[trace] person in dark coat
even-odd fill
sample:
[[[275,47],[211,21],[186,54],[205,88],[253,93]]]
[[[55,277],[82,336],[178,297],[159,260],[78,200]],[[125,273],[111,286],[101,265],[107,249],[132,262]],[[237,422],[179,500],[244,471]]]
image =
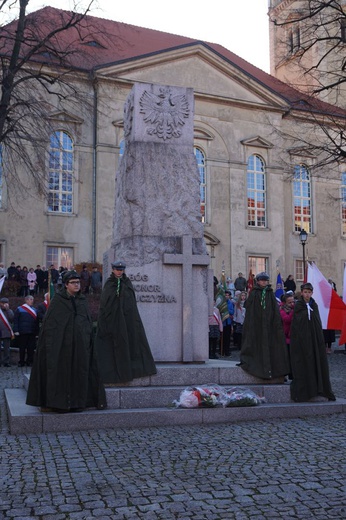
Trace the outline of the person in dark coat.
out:
[[[44,301],[38,304],[37,307],[37,317],[39,321],[39,324],[41,324],[43,320],[49,305],[48,301],[49,297],[49,293],[46,293],[44,296]]]
[[[48,307],[41,327],[35,359],[30,378],[26,404],[41,407],[41,411],[75,412],[91,407],[101,409],[106,408],[106,400],[105,391],[98,374],[97,361],[93,345],[92,328],[92,321],[87,306],[85,296],[81,294],[79,275],[74,271],[67,271],[64,276],[64,285],[60,292],[56,293]]]
[[[313,287],[311,283],[306,283],[301,286],[301,296],[295,304],[294,313],[291,328],[291,339],[290,348],[293,379],[290,387],[292,400],[299,402],[308,401],[313,398],[319,396],[323,396],[334,402],[336,397],[332,391],[329,376],[329,370],[321,321],[318,306],[312,297],[313,291]]]
[[[17,307],[14,313],[13,330],[14,334],[16,337],[16,343],[19,348],[19,361],[18,366],[22,367],[25,366],[31,366],[33,362],[36,345],[36,340],[39,330],[39,322],[37,316],[37,309],[33,306],[34,298],[31,294],[25,297],[23,305]]]
[[[256,277],[256,282],[244,305],[246,310],[242,334],[242,343],[240,355],[240,366],[247,372],[254,376],[264,379],[270,379],[285,376],[289,373],[289,366],[288,357],[284,333],[278,305],[274,294],[269,282],[269,277],[267,273],[261,272]]]
[[[14,317],[14,313],[9,307],[9,299],[5,297],[0,299],[0,366],[9,367],[11,366],[10,361],[10,345],[11,339],[14,339],[14,333],[12,327]]]
[[[293,275],[290,274],[287,278],[284,283],[284,289],[286,292],[291,291],[293,292],[291,293],[295,293],[296,289],[296,283],[295,283]]]
[[[16,267],[14,262],[12,262],[10,266],[7,270],[8,276],[7,276],[9,281],[19,281],[19,273]]]
[[[156,374],[156,368],[137,306],[134,289],[130,280],[124,272],[126,266],[124,262],[119,261],[112,264],[112,273],[106,282],[101,294],[100,307],[98,319],[96,339],[96,347],[102,379],[104,383],[124,383],[139,378]]]

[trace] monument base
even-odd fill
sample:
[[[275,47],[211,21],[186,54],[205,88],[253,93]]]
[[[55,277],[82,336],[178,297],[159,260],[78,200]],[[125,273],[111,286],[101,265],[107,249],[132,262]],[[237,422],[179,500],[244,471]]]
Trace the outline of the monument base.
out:
[[[91,409],[78,414],[74,413],[59,414],[55,413],[42,413],[39,408],[25,405],[26,393],[29,380],[29,372],[24,375],[23,388],[13,388],[4,390],[11,434],[21,434],[57,432],[68,432],[89,430],[169,426],[186,425],[202,426],[243,421],[252,421],[323,415],[346,412],[346,399],[338,399],[334,401],[328,401],[323,398],[305,403],[295,403],[290,400],[290,386],[281,380],[269,382],[254,378],[246,373],[232,361],[211,360],[202,365],[158,365],[158,372],[154,377],[138,379],[120,387],[106,388],[108,409],[102,411]],[[187,409],[173,407],[173,401],[178,401],[182,390],[189,386],[205,385],[210,383],[226,386],[241,386],[252,389],[256,394],[266,398],[266,403],[255,406],[235,407],[197,408]]]

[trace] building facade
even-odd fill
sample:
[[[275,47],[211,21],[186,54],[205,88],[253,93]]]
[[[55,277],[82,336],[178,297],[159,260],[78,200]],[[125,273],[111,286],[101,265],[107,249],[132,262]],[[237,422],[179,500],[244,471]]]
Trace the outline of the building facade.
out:
[[[302,228],[307,232],[306,259],[315,261],[325,276],[333,278],[340,289],[346,257],[346,168],[336,164],[332,171],[313,172],[317,157],[301,144],[309,133],[312,139],[320,132],[316,125],[316,113],[322,116],[331,108],[325,102],[313,107],[315,116],[311,116],[311,101],[288,84],[260,70],[218,45],[90,17],[98,29],[89,40],[84,36],[85,54],[89,53],[84,63],[78,63],[78,74],[70,75],[75,87],[91,100],[92,111],[80,110],[56,98],[56,108],[49,113],[52,131],[47,138],[47,196],[33,196],[12,208],[10,202],[11,184],[1,183],[0,234],[0,259],[7,266],[13,261],[17,264],[31,266],[53,264],[67,266],[86,261],[102,262],[103,254],[109,248],[112,237],[116,173],[124,144],[123,112],[125,100],[135,82],[155,83],[193,88],[195,105],[194,128],[194,147],[200,174],[201,218],[204,222],[206,242],[215,274],[218,278],[223,270],[227,277],[267,270],[274,281],[278,268],[284,277],[292,274],[298,282],[303,279],[303,257],[299,234]],[[46,8],[38,12],[40,16],[54,18],[60,10]],[[346,114],[340,111],[337,116],[344,119]],[[122,46],[116,42],[121,34]]]

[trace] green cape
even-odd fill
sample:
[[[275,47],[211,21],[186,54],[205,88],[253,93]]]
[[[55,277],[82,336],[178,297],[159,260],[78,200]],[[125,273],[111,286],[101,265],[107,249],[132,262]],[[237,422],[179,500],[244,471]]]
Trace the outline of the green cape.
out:
[[[100,409],[106,407],[106,400],[105,391],[98,374],[96,357],[94,351],[92,337],[92,322],[89,314],[85,297],[79,293],[74,297],[69,296],[65,288],[54,295],[45,315],[40,332],[34,362],[31,373],[26,403],[34,406],[49,407],[64,410],[79,408],[96,407]]]
[[[272,289],[268,286],[265,293],[265,307],[261,306],[262,288],[255,286],[251,291],[244,305],[246,310],[243,328],[241,352],[240,356],[241,366],[245,371],[257,377],[264,379],[270,379],[280,377],[289,374],[289,367],[288,356],[283,327],[279,310],[278,304]]]
[[[134,289],[129,278],[124,273],[120,280],[120,294],[117,294],[118,279],[112,273],[106,282],[101,295],[100,307],[96,338],[97,353],[99,360],[100,372],[104,383],[123,383],[138,378],[156,374],[156,368],[137,306]]]
[[[315,301],[311,299],[309,304],[311,308],[309,320],[307,306],[302,297],[296,302],[291,328],[291,337],[290,350],[293,380],[291,384],[291,398],[295,401],[299,402],[306,401],[319,395],[327,398],[331,400],[336,400],[332,391],[329,376],[329,370],[325,344],[318,307]]]

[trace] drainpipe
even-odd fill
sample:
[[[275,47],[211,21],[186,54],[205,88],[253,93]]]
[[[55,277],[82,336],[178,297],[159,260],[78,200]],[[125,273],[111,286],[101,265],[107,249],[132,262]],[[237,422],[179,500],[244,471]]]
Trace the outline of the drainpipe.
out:
[[[96,200],[97,192],[96,184],[97,178],[97,107],[98,103],[97,92],[97,87],[96,80],[93,80],[93,119],[92,123],[93,129],[93,149],[92,172],[92,259],[91,259],[93,263],[96,262],[96,227],[97,219],[96,215],[97,205],[97,198]]]

